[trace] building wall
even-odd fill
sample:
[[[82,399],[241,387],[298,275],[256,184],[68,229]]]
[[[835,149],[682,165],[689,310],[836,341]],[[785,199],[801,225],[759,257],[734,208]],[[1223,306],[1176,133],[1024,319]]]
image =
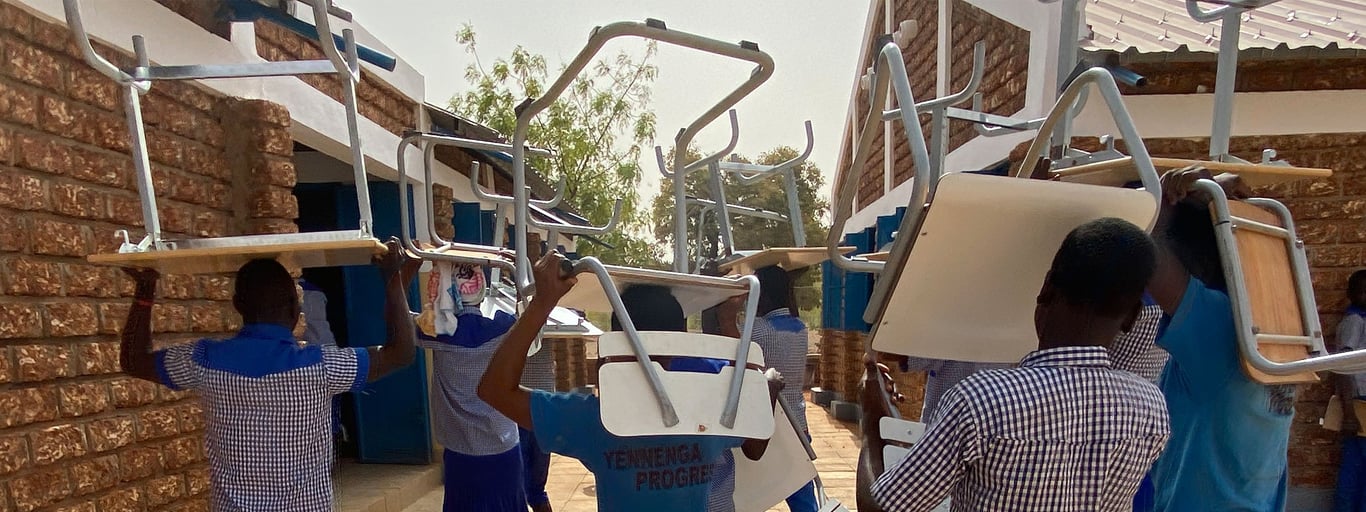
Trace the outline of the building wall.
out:
[[[0,68],[0,296],[0,511],[98,511],[207,510],[208,477],[203,450],[204,413],[195,397],[120,374],[118,337],[134,288],[118,269],[86,264],[85,255],[116,250],[115,230],[126,229],[138,236],[142,222],[119,89],[82,62],[64,26],[39,20],[12,5],[0,4],[0,49],[9,65]],[[264,101],[220,98],[184,82],[162,82],[142,97],[163,229],[168,237],[296,232],[297,203],[291,191],[295,181],[290,113],[283,107]],[[230,305],[231,277],[167,275],[162,280],[152,323],[158,347],[233,332],[241,322]],[[99,51],[117,63],[128,65],[129,57],[101,45]]]

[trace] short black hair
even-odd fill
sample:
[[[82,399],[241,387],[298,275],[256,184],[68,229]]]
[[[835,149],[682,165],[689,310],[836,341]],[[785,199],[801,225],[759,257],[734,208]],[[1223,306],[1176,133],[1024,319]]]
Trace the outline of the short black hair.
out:
[[[1164,231],[1158,235],[1162,244],[1171,251],[1187,271],[1211,289],[1226,291],[1227,287],[1220,253],[1209,206],[1193,198],[1187,198],[1172,206],[1171,216]]]
[[[780,308],[793,309],[791,279],[787,271],[776,265],[771,265],[759,269],[754,273],[760,284],[760,293],[757,313],[763,315]]]
[[[1069,233],[1056,253],[1048,278],[1049,282],[1062,298],[1071,304],[1085,306],[1100,314],[1115,315],[1128,313],[1138,304],[1156,268],[1156,251],[1154,243],[1143,230],[1124,220],[1116,218],[1102,218],[1079,226]]]
[[[621,296],[634,327],[639,331],[666,331],[687,332],[687,319],[680,304],[668,287],[653,285],[630,285],[622,291]],[[611,328],[615,331],[623,330],[615,312],[611,319]]]
[[[237,273],[234,290],[234,303],[244,322],[251,323],[266,319],[279,319],[290,314],[292,310],[298,307],[298,295],[295,282],[287,269],[277,261],[272,259],[255,259],[243,265]]]
[[[1351,274],[1348,280],[1348,293],[1356,293],[1366,287],[1366,269],[1358,270]]]

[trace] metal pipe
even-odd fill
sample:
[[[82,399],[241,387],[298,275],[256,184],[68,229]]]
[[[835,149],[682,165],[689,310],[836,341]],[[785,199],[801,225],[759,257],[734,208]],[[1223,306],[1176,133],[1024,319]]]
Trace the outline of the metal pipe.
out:
[[[747,363],[753,329],[757,313],[758,298],[760,294],[760,284],[756,276],[751,275],[741,276],[739,280],[747,282],[749,291],[746,301],[745,318],[741,338],[738,342],[735,365],[729,392],[721,419],[722,425],[728,428],[733,428],[736,420],[743,383],[745,371],[744,367]]]
[[[740,162],[717,162],[720,169],[734,174],[742,184],[749,185],[770,175],[792,169],[804,162],[808,159],[814,147],[814,136],[811,121],[807,120],[804,124],[807,143],[805,149],[796,157],[775,165],[748,164]]]
[[[1059,59],[1057,69],[1057,83],[1056,87],[1060,95],[1062,91],[1068,88],[1067,79],[1078,61],[1080,24],[1082,13],[1081,0],[1064,0],[1060,3],[1062,8],[1058,51]],[[1059,153],[1052,156],[1061,158],[1064,154],[1071,141],[1072,121],[1070,117],[1060,120],[1056,130],[1051,132],[1052,140],[1052,146],[1059,149]]]
[[[162,249],[162,234],[154,183],[149,158],[140,102],[140,92],[132,82],[123,82],[122,87],[126,111],[126,116],[130,137],[130,151],[133,161],[146,233],[151,242],[151,249]]]
[[[73,35],[74,40],[81,51],[82,56],[86,63],[97,71],[122,85],[130,85],[143,94],[150,87],[150,83],[143,81],[136,81],[132,77],[97,53],[94,49],[84,25],[81,13],[80,0],[63,0],[63,6],[67,24]],[[135,40],[135,48],[137,44]]]
[[[484,192],[477,179],[471,179],[471,191],[480,200],[496,204],[515,204],[515,197],[506,196]],[[529,200],[529,204],[543,208],[555,208],[562,202],[567,186],[567,176],[562,174],[557,184],[555,195],[549,200]],[[478,173],[480,169],[480,162],[474,160],[471,171],[473,173]]]
[[[1221,37],[1216,76],[1213,121],[1210,143],[1210,155],[1214,161],[1225,161],[1229,151],[1229,141],[1232,131],[1232,121],[1234,105],[1241,22],[1241,10],[1224,6],[1213,12],[1222,12]],[[1192,4],[1195,0],[1188,0],[1188,5]]]
[[[738,205],[730,204],[727,209],[737,214],[756,218],[784,222],[790,221],[788,217],[780,213]],[[694,205],[701,206],[700,211],[713,212],[716,210],[716,203],[709,200],[689,197],[687,201],[689,205]]]
[[[984,77],[986,55],[986,46],[984,41],[979,41],[974,44],[973,51],[973,62],[969,83],[960,91],[951,95],[914,104],[914,109],[918,112],[925,112],[957,105],[969,100],[976,94]],[[887,110],[882,112],[882,120],[887,121],[897,120],[900,115],[901,108]]]
[[[717,213],[717,221],[721,242],[724,249],[723,254],[729,255],[734,252],[733,234],[730,222],[726,196],[724,188],[722,172],[717,163],[713,162],[709,166],[708,184],[710,189],[711,198],[714,202]],[[686,200],[682,205],[681,211],[686,211]],[[702,225],[698,224],[699,238],[702,231]],[[700,254],[701,247],[699,243],[698,249]]]
[[[422,259],[467,264],[512,270],[513,265],[502,258],[503,252],[501,248],[449,242],[442,243],[439,250],[433,251],[420,248],[410,234],[412,230],[411,208],[408,194],[400,192],[399,196],[400,204],[400,238],[405,248]],[[414,147],[423,138],[420,132],[409,132],[404,135],[397,147],[398,186],[401,191],[405,191],[409,185],[409,179],[406,170],[405,152],[408,147]],[[440,252],[440,248],[480,253],[488,256],[475,258]],[[433,204],[428,202],[428,218],[433,220],[432,209]],[[426,186],[430,188],[430,173]]]
[[[606,225],[600,227],[584,226],[578,226],[567,224],[546,224],[528,216],[527,220],[531,225],[540,229],[548,230],[553,229],[568,234],[593,236],[597,236],[606,234],[616,227],[619,222],[622,208],[624,203],[622,199],[617,199],[614,204],[613,212],[611,217]]]

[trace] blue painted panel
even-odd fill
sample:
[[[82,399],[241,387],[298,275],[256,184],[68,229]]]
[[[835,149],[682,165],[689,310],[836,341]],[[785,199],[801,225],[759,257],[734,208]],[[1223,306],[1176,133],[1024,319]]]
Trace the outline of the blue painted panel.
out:
[[[822,327],[828,329],[843,330],[843,306],[844,272],[828,260],[821,264],[822,270]]]
[[[358,461],[370,463],[429,464],[432,453],[425,354],[418,350],[414,363],[368,385],[363,392],[352,394],[356,411]],[[353,266],[343,268],[347,307],[344,319],[348,336],[347,345],[353,347],[382,345],[385,341],[387,328],[382,314],[385,300],[384,285],[377,269],[372,266]],[[373,230],[381,241],[400,233],[398,186],[389,182],[371,182],[370,192],[374,222]],[[337,190],[338,228],[356,228],[359,222],[353,186],[339,186]],[[411,286],[408,304],[420,304],[416,286]],[[410,214],[412,191],[409,187]]]
[[[471,203],[455,202],[453,206],[453,213],[452,220],[455,230],[453,241],[461,243],[482,244],[484,239],[481,212],[479,203]]]
[[[496,220],[494,211],[490,210],[481,210],[480,213],[481,238],[480,243],[486,245],[492,245],[495,238],[495,229],[498,229],[495,225]]]
[[[872,275],[865,273],[846,273],[843,296],[844,300],[842,328],[846,330],[858,330],[866,332],[870,330],[870,326],[862,318],[872,291]],[[861,232],[847,234],[845,245],[857,247],[852,254],[861,254],[872,252],[876,229],[870,227]]]

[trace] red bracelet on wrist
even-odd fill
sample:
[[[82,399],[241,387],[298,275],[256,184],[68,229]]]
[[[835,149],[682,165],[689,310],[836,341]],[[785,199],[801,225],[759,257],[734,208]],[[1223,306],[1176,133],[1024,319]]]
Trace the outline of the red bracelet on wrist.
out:
[[[135,304],[139,306],[144,306],[148,307],[153,306],[154,302],[151,298],[135,298]]]

